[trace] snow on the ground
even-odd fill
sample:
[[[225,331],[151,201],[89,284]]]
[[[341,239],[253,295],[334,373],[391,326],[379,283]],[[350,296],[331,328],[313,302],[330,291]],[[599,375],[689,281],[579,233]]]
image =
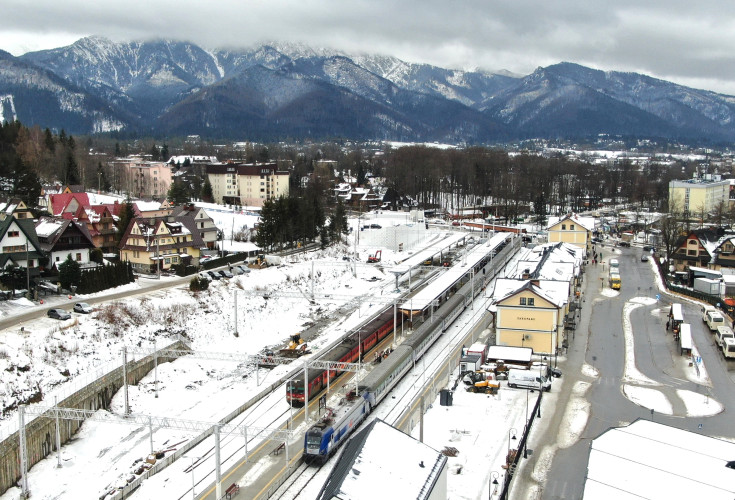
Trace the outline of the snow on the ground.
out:
[[[593,378],[598,378],[599,376],[599,371],[593,366],[585,362],[582,366],[581,371],[583,375]]]
[[[619,290],[614,290],[610,288],[604,287],[600,293],[603,297],[610,297],[610,298],[619,296],[620,294]]]
[[[724,408],[722,404],[715,400],[710,398],[708,394],[702,394],[687,390],[676,389],[676,392],[685,404],[687,416],[693,417],[702,416],[710,416],[715,415],[723,411]]]
[[[639,371],[635,362],[635,341],[630,316],[633,310],[643,305],[644,301],[638,300],[643,298],[634,298],[624,304],[623,309],[623,325],[625,344],[625,359],[623,380],[628,383],[632,383],[644,385],[655,386],[661,385],[659,383],[649,378]]]
[[[630,401],[643,407],[654,410],[656,412],[668,415],[673,415],[673,410],[672,405],[666,396],[658,390],[646,387],[624,384],[623,387],[623,392]]]
[[[259,270],[227,280],[213,282],[207,291],[195,293],[188,291],[188,280],[178,287],[99,306],[91,315],[77,315],[65,322],[43,317],[25,323],[23,332],[18,328],[5,330],[0,348],[0,361],[5,373],[0,391],[4,407],[9,408],[39,389],[46,397],[41,405],[53,405],[52,390],[72,386],[94,366],[113,366],[120,363],[122,348],[148,350],[168,344],[180,335],[189,340],[194,350],[228,353],[256,354],[266,347],[281,347],[291,334],[301,331],[317,320],[332,317],[339,308],[354,307],[356,313],[349,315],[339,314],[332,339],[363,320],[380,305],[372,296],[388,295],[394,289],[394,278],[374,266],[354,266],[342,261],[326,266],[315,266],[313,290],[318,301],[313,305],[296,290],[311,293],[311,263],[302,257],[286,265]],[[30,471],[31,490],[35,498],[83,498],[93,491],[95,497],[130,473],[132,464],[150,452],[147,429],[85,422],[78,439],[62,449],[62,469],[56,469],[56,455],[50,456]],[[234,362],[182,359],[158,366],[158,399],[154,398],[152,372],[138,385],[129,389],[132,412],[193,420],[218,421],[257,391],[256,378]],[[154,449],[160,449],[193,436],[177,431],[157,430],[154,434]],[[16,412],[8,410],[3,437],[17,428]],[[113,411],[122,412],[122,394],[113,399]],[[234,335],[234,293],[237,297],[237,325],[239,336]],[[3,303],[5,314],[18,313],[19,307]],[[315,351],[330,340],[325,336],[312,343]],[[0,498],[17,498],[19,491],[13,488]],[[328,251],[315,256],[322,261],[331,259]],[[138,283],[117,289],[140,290]],[[67,311],[74,302],[63,297],[49,299],[67,301]],[[278,367],[266,377],[275,380]],[[289,297],[279,299],[278,292],[288,293]],[[82,301],[89,296],[76,296],[73,301]],[[271,297],[266,300],[263,296],[266,289]],[[287,407],[284,397],[280,397],[283,406]],[[365,298],[349,300],[349,296]]]
[[[283,258],[284,265],[259,270],[227,280],[212,282],[208,291],[195,293],[188,291],[188,279],[162,277],[161,280],[181,280],[178,287],[144,294],[146,287],[159,282],[142,278],[129,285],[91,295],[49,296],[43,307],[58,305],[70,311],[72,303],[123,291],[141,292],[132,297],[101,305],[90,315],[75,315],[63,323],[43,316],[5,331],[0,348],[0,361],[7,370],[0,389],[0,400],[8,409],[40,389],[44,396],[43,406],[53,405],[54,395],[69,393],[120,363],[123,345],[144,353],[184,337],[197,352],[256,354],[266,348],[283,346],[289,336],[320,320],[334,321],[328,330],[309,345],[315,352],[353,328],[392,300],[396,279],[381,267],[365,264],[363,259],[344,261],[342,256],[356,254],[348,244]],[[290,369],[284,366],[252,373],[252,369],[233,361],[205,360],[187,357],[158,366],[158,392],[154,391],[153,371],[129,391],[131,412],[209,422],[222,418]],[[75,440],[62,448],[62,468],[57,470],[55,453],[32,468],[28,477],[34,498],[76,498],[100,495],[124,481],[151,450],[148,426],[114,426],[87,421]],[[178,431],[154,429],[153,450],[165,449],[194,436]],[[0,309],[6,317],[19,314],[39,305],[23,300],[0,303]],[[383,251],[384,266],[404,260],[418,249],[401,252]],[[423,244],[443,246],[444,231],[432,230],[423,235]],[[0,436],[17,429],[16,412],[9,410]],[[113,398],[111,410],[121,414],[124,406],[122,390]],[[283,394],[278,393],[272,406],[281,412],[288,407]],[[154,486],[156,475],[142,487],[157,495],[165,485]],[[0,499],[17,499],[20,490],[12,488]],[[237,332],[235,336],[235,300],[237,300]],[[314,292],[315,304],[306,299]],[[238,221],[229,224],[238,231]]]
[[[559,447],[564,448],[570,447],[578,440],[587,424],[591,404],[586,400],[585,395],[591,384],[581,381],[576,381],[573,387],[569,403],[566,409],[562,426],[566,432],[560,433],[558,441]]]

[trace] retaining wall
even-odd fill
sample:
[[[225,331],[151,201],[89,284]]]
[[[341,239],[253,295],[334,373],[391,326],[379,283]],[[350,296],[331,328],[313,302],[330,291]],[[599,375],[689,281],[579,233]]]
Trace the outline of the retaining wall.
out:
[[[121,365],[75,393],[58,402],[59,407],[93,410],[108,409],[114,395],[123,385],[123,369]],[[42,415],[34,416],[26,414],[26,444],[28,469],[49,455],[56,451],[56,418],[47,418]],[[3,493],[17,484],[21,477],[20,445],[18,432],[15,432],[0,442],[0,492]],[[127,373],[128,385],[135,385],[153,369],[155,362],[152,354],[137,360],[128,361]],[[63,445],[78,431],[83,422],[72,420],[59,420],[60,441]],[[190,350],[183,341],[177,341],[165,349],[178,350]],[[158,357],[158,363],[172,361],[175,356]]]

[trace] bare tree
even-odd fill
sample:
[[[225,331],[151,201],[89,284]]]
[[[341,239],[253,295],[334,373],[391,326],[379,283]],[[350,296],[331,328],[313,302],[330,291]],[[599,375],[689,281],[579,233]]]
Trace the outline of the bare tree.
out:
[[[684,227],[681,221],[677,218],[677,214],[681,212],[678,204],[678,200],[670,198],[669,203],[668,211],[659,222],[662,240],[665,250],[665,269],[669,270],[670,262],[676,249],[675,246],[677,241],[682,234]]]

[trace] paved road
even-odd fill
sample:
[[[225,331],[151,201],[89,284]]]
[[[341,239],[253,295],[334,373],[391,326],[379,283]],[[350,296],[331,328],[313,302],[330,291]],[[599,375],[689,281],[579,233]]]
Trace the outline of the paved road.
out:
[[[713,337],[701,320],[699,306],[676,297],[664,295],[656,302],[657,289],[651,264],[640,261],[641,248],[621,250],[614,256],[620,260],[623,288],[617,297],[602,292],[600,277],[606,277],[607,265],[588,265],[585,276],[584,301],[578,326],[564,365],[564,382],[555,413],[544,423],[547,431],[535,446],[540,452],[546,447],[558,447],[547,475],[537,473],[544,466],[541,452],[531,457],[516,478],[519,484],[513,488],[512,499],[539,498],[550,500],[582,498],[591,441],[610,428],[625,425],[639,418],[651,418],[675,427],[718,437],[735,438],[735,428],[726,408],[735,408],[735,361],[726,361],[714,344]],[[673,415],[660,414],[633,403],[623,393],[623,379],[625,366],[624,305],[631,300],[643,304],[630,311],[630,322],[635,342],[634,350],[637,370],[643,375],[662,385],[654,388],[664,394],[671,404]],[[685,321],[691,324],[694,342],[699,350],[710,379],[699,384],[688,380],[684,372],[691,369],[682,360],[672,335],[665,328],[668,305],[673,301],[683,303]],[[565,431],[563,415],[567,403],[579,403],[579,396],[573,390],[574,384],[590,384],[582,399],[589,404],[587,423],[578,440],[571,446],[567,446],[568,437],[558,434]],[[708,417],[687,416],[685,405],[676,390],[686,390],[709,396],[724,406],[725,411]],[[585,362],[599,372],[596,377],[583,373],[580,368]],[[603,249],[605,259],[610,258],[610,250]]]

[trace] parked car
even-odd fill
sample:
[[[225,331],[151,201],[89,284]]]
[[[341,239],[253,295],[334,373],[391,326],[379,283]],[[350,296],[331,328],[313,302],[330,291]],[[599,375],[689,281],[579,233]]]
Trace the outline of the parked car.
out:
[[[381,229],[382,227],[381,225],[377,224],[371,224],[370,227],[372,229]]]
[[[647,254],[646,256],[645,254],[641,256],[641,262],[647,262],[649,260]]]
[[[242,275],[243,273],[242,269],[238,266],[232,266],[230,269],[231,272],[235,275]]]
[[[234,277],[233,273],[228,270],[224,269],[219,271],[220,275],[224,278],[232,278]]]
[[[62,309],[51,309],[47,312],[47,316],[51,318],[62,320],[67,320],[71,318],[71,314],[68,312]]]
[[[202,272],[198,274],[198,275],[200,279],[205,280],[209,282],[210,282],[214,279],[206,272]]]
[[[242,270],[243,274],[247,274],[251,272],[251,268],[250,270],[246,265],[236,265],[238,266],[234,266],[241,270]]]
[[[643,250],[646,251],[651,252],[649,251],[654,251],[654,247],[649,245],[645,245],[647,246],[643,246]]]
[[[91,313],[93,310],[91,306],[88,303],[82,302],[78,303],[76,303],[73,308],[73,311],[78,313],[87,314]]]
[[[218,272],[214,271],[207,271],[207,273],[213,281],[214,280],[218,280],[222,279],[222,277]]]
[[[209,255],[204,255],[199,258],[199,263],[202,264],[207,262],[213,260],[213,257]]]
[[[620,247],[631,247],[631,246],[630,242],[624,241],[620,241],[619,244]]]

